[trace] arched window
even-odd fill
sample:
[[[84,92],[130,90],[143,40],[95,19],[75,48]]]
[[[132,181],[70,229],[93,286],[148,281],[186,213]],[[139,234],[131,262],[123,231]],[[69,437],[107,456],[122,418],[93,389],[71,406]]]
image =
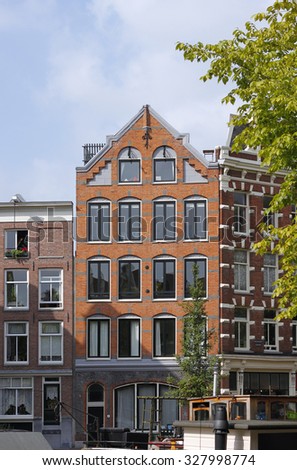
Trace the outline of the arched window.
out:
[[[176,299],[176,262],[175,258],[164,255],[157,257],[153,260],[153,299]]]
[[[106,359],[110,357],[110,319],[102,315],[93,315],[87,319],[87,359]]]
[[[115,426],[122,428],[128,427],[130,429],[140,430],[145,429],[147,430],[152,429],[159,432],[163,429],[169,429],[175,420],[179,419],[179,412],[178,401],[174,399],[166,399],[165,396],[171,387],[169,385],[160,383],[147,383],[130,384],[120,387],[115,390]],[[152,404],[156,412],[152,414]],[[142,397],[152,397],[145,399]]]
[[[141,171],[140,173],[141,165],[141,156],[140,152],[135,148],[130,146],[121,150],[118,156],[119,166],[119,183],[141,183]]]
[[[188,198],[184,202],[184,240],[206,240],[207,236],[207,199],[197,196],[193,196]]]
[[[110,299],[110,259],[103,257],[96,257],[88,260],[88,300],[97,300],[101,301]]]
[[[153,157],[153,161],[154,169],[153,167],[154,177],[154,182],[157,183],[172,182],[176,182],[176,152],[171,148],[165,145],[158,148],[154,151]]]
[[[122,316],[118,318],[118,358],[136,358],[140,357],[140,318],[135,315],[128,314]]]
[[[174,357],[176,353],[176,318],[169,314],[161,314],[153,317],[153,357]]]
[[[133,257],[128,257],[120,258],[118,262],[118,271],[119,281],[118,292],[118,296],[120,300],[127,300],[131,299],[135,300],[140,299],[141,295],[141,291],[140,287],[141,283],[141,262],[139,258]]]
[[[119,241],[127,242],[128,241],[141,241],[141,201],[135,198],[125,198],[119,201],[118,214],[118,233]]]
[[[153,200],[153,241],[175,241],[176,237],[176,200],[170,197],[161,197]]]
[[[98,199],[100,198],[88,201],[88,241],[103,242],[109,242],[111,238],[111,232],[110,228],[111,222],[111,204],[109,200],[105,199]]]
[[[184,298],[192,298],[190,293],[191,288],[194,284],[194,268],[197,268],[198,272],[198,278],[201,280],[203,297],[207,297],[207,259],[204,255],[194,254],[189,256],[184,259]]]

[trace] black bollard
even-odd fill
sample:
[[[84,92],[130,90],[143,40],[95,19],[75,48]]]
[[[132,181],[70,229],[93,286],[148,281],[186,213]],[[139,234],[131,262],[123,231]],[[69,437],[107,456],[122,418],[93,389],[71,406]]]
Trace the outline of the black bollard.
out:
[[[220,405],[216,407],[216,411],[214,421],[215,444],[215,450],[226,450],[227,446],[227,443],[228,425],[226,407]]]

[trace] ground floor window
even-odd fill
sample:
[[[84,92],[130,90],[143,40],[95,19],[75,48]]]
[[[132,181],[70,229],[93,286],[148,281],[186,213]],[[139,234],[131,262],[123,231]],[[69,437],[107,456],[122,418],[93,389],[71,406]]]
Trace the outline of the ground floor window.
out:
[[[159,432],[163,429],[167,429],[174,421],[178,419],[178,401],[173,399],[166,398],[166,393],[169,389],[168,385],[156,383],[142,383],[138,384],[133,384],[118,388],[115,392],[115,423],[116,427],[143,430],[149,430],[152,425],[153,430]]]
[[[229,386],[231,391],[237,391],[237,393],[250,394],[273,395],[289,395],[289,373],[250,372],[244,372],[242,378],[242,373],[233,371],[231,372],[229,377],[230,381]]]
[[[8,416],[13,417],[23,416],[21,418],[33,416],[33,378],[11,377],[2,377],[0,380],[0,416],[7,418]]]

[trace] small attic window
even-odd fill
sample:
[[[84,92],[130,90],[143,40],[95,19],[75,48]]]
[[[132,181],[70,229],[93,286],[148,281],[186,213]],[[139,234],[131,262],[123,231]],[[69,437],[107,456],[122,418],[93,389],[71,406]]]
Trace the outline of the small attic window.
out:
[[[169,182],[176,182],[176,155],[175,151],[171,148],[165,145],[156,149],[153,155],[154,167],[154,182],[158,183]]]
[[[118,157],[119,163],[119,183],[140,183],[140,173],[141,153],[135,148],[130,146],[121,150]]]

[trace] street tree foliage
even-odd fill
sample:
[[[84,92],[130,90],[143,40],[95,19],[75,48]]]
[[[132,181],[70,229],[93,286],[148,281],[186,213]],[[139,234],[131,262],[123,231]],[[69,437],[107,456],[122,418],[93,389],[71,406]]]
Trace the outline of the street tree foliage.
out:
[[[191,300],[183,301],[182,306],[186,314],[183,318],[184,326],[184,332],[182,342],[182,355],[176,357],[182,372],[182,378],[177,383],[170,381],[178,388],[173,388],[170,393],[171,397],[181,398],[200,397],[212,394],[214,369],[217,365],[216,358],[209,353],[215,332],[213,329],[208,329],[207,322],[207,316],[205,308],[206,300],[204,297],[205,293],[202,285],[202,281],[199,277],[197,265],[193,268],[193,284],[190,289]]]
[[[236,29],[233,33],[232,39],[222,40],[215,44],[204,44],[200,42],[194,45],[178,42],[176,48],[183,52],[185,60],[209,63],[208,71],[200,78],[205,81],[215,78],[220,82],[232,87],[221,101],[237,106],[237,114],[230,119],[232,124],[242,126],[243,130],[234,140],[233,151],[238,152],[247,147],[257,149],[262,165],[271,173],[280,172],[284,174],[284,181],[279,192],[273,199],[267,213],[277,212],[288,206],[297,204],[297,1],[275,1],[265,12],[254,15],[253,20],[246,23],[244,30]],[[277,282],[273,295],[279,299],[278,304],[281,309],[278,318],[293,318],[297,316],[297,220],[290,225],[280,228],[262,226],[262,239],[254,247],[258,255],[269,251],[278,254],[283,274]]]

